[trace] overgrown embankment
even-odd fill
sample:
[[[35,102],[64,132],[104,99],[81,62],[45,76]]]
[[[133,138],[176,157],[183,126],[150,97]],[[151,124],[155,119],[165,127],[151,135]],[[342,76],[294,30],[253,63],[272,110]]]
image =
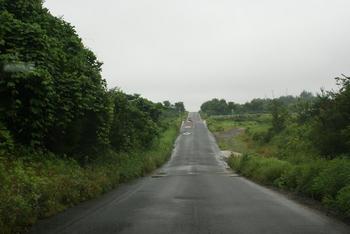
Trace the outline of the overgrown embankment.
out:
[[[21,232],[37,221],[37,219],[48,217],[86,200],[96,197],[114,188],[119,184],[144,175],[153,170],[164,163],[171,154],[173,144],[178,132],[178,121],[172,121],[167,128],[153,144],[148,150],[136,150],[126,153],[117,153],[112,150],[105,151],[99,158],[83,166],[73,159],[61,159],[52,154],[33,152],[23,152],[23,157],[16,159],[4,158],[0,158],[0,178],[1,182],[0,197],[0,227],[1,233],[14,233]]]
[[[224,150],[238,151],[244,154],[240,157],[236,155],[229,158],[228,164],[239,173],[260,183],[280,188],[318,201],[327,209],[346,219],[350,219],[350,164],[349,153],[350,145],[349,124],[350,108],[348,108],[350,87],[350,77],[340,79],[340,91],[323,93],[308,101],[301,99],[296,99],[296,103],[290,106],[284,105],[274,100],[270,101],[270,114],[244,114],[231,116],[209,117],[207,121],[209,129],[214,133],[220,146]],[[227,134],[237,131],[237,129],[246,129],[238,135]]]
[[[185,112],[184,104],[180,102],[172,104],[168,101],[161,103],[155,103],[137,94],[127,94],[118,89],[107,89],[106,81],[101,76],[102,63],[98,60],[92,51],[85,47],[73,26],[66,22],[61,18],[54,17],[43,5],[43,0],[0,0],[0,186],[0,233],[16,233],[24,231],[39,218],[47,217],[85,200],[95,197],[113,188],[118,184],[143,175],[161,165],[170,154],[180,122],[179,116]]]
[[[230,157],[228,164],[239,173],[260,183],[270,185],[306,196],[321,202],[327,208],[337,213],[346,219],[350,218],[350,160],[343,158],[328,160],[314,160],[307,162],[295,164],[285,160],[281,160],[273,157],[265,157],[254,155],[245,154],[241,157]]]

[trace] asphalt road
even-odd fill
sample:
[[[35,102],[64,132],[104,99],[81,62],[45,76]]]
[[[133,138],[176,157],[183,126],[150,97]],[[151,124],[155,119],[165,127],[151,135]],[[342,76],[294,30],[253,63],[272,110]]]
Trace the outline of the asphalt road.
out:
[[[84,203],[52,218],[41,221],[32,229],[30,233],[140,233],[144,234],[171,233],[188,234],[203,233],[224,233],[265,234],[313,233],[317,234],[344,233],[350,233],[349,227],[318,212],[295,202],[278,193],[251,182],[231,172],[220,158],[220,152],[213,137],[197,113],[191,113],[190,116],[194,123],[187,122],[182,126],[181,134],[177,140],[172,157],[169,162],[153,174],[117,189],[96,200]]]

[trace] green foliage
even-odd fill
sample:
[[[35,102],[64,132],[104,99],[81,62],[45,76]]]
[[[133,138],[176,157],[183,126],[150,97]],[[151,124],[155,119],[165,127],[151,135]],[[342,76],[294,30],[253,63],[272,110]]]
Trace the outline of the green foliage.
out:
[[[295,97],[290,95],[284,96],[277,98],[272,99],[266,98],[263,99],[259,98],[255,98],[250,101],[243,104],[240,104],[232,102],[228,102],[224,99],[220,99],[215,98],[209,101],[203,103],[201,107],[201,112],[206,115],[212,116],[213,115],[222,115],[245,114],[249,114],[266,113],[270,112],[271,106],[271,102],[277,102],[285,108],[295,111],[296,106],[298,102],[303,102],[312,103],[315,98],[311,92],[303,91],[300,95]]]
[[[248,115],[244,117],[214,118],[209,122],[209,126],[219,131],[218,136],[229,129],[242,127],[246,129],[245,133],[228,141],[224,141],[217,136],[220,145],[233,146],[235,142],[240,142],[243,135],[245,147],[241,147],[243,153],[250,153],[240,157],[231,157],[228,164],[241,174],[261,183],[275,186],[318,200],[326,207],[335,211],[345,218],[350,218],[350,163],[349,159],[350,125],[350,93],[350,78],[345,76],[341,78],[336,78],[340,87],[338,91],[327,92],[323,91],[315,98],[311,93],[303,92],[296,101],[289,104],[283,103],[280,98],[271,102],[271,120],[269,130],[264,123],[257,121],[259,116],[254,116],[255,120],[249,120]],[[229,128],[223,126],[231,126]]]
[[[51,154],[25,150],[18,152],[27,155],[22,159],[11,160],[0,158],[0,227],[1,233],[16,233],[21,232],[41,218],[49,217],[67,208],[75,205],[81,202],[95,197],[115,187],[120,183],[125,182],[137,177],[144,175],[164,163],[170,155],[173,147],[173,143],[178,133],[178,126],[177,121],[171,121],[168,128],[160,135],[159,140],[152,145],[148,150],[136,150],[127,154],[109,150],[92,162],[83,167],[76,161],[72,159],[59,159]]]
[[[17,233],[23,231],[25,227],[34,223],[39,218],[47,217],[85,200],[95,197],[120,183],[145,174],[162,164],[170,154],[179,122],[174,120],[185,111],[183,103],[154,103],[138,95],[129,95],[117,90],[107,90],[105,81],[101,76],[101,65],[94,54],[83,45],[73,26],[61,19],[53,16],[44,8],[42,0],[0,0],[0,185],[0,233]]]
[[[350,162],[346,159],[336,159],[328,161],[324,160],[316,160],[299,164],[292,164],[288,162],[274,158],[267,158],[259,156],[245,155],[242,157],[231,157],[228,164],[237,171],[246,176],[264,184],[272,185],[308,196],[320,201],[327,207],[336,211],[341,215],[350,219]]]
[[[277,183],[282,174],[287,171],[291,168],[291,164],[285,161],[283,161],[273,158],[267,158],[245,154],[240,158],[231,158],[229,162],[230,166],[236,169],[245,176],[250,177],[262,183],[269,184],[273,184]]]
[[[319,136],[312,139],[315,145],[319,150],[319,152],[329,158],[334,158],[335,155],[350,152],[350,126],[350,78],[345,76],[342,78],[337,78],[338,85],[340,86],[339,92],[324,92],[320,94],[315,105],[313,112],[314,117],[312,121],[312,127],[313,125],[312,134],[314,136]]]
[[[210,101],[208,101],[202,104],[201,107],[201,112],[202,112],[208,115],[224,115],[229,113],[231,111],[228,109],[228,105],[227,102],[223,99],[220,100],[216,98],[215,98]]]
[[[296,120],[299,125],[301,125],[305,124],[312,119],[312,115],[313,107],[315,103],[316,100],[314,99],[308,100],[310,99],[299,99],[295,104],[294,108],[296,115]]]
[[[0,121],[12,137],[14,143],[41,149],[46,149],[61,155],[67,155],[83,163],[96,157],[98,153],[112,145],[117,151],[128,151],[135,147],[147,148],[158,135],[161,120],[163,114],[174,118],[173,112],[185,112],[184,106],[181,102],[165,107],[161,103],[156,104],[137,95],[127,95],[115,90],[107,91],[105,82],[100,75],[101,64],[93,53],[83,45],[73,26],[59,18],[52,16],[47,9],[43,8],[41,0],[23,1],[15,1],[3,0],[0,7]]]
[[[281,188],[296,192],[314,198],[317,197],[313,188],[314,181],[318,176],[321,172],[325,166],[326,162],[317,160],[313,161],[313,162],[297,164],[293,164],[293,167],[288,170],[279,178],[278,185]]]
[[[161,114],[161,110],[157,109],[157,106],[149,101],[138,96],[130,96],[116,90],[111,90],[109,94],[113,102],[114,107],[112,125],[110,133],[110,141],[113,148],[118,151],[126,151],[130,150],[134,147],[139,148],[141,147],[146,148],[151,145],[152,142],[158,134],[159,130],[157,126]]]
[[[335,201],[333,201],[332,205],[343,213],[345,217],[350,217],[350,185],[343,187],[337,194]]]
[[[12,151],[14,147],[14,145],[12,137],[10,133],[4,125],[0,122],[0,157],[6,153]]]
[[[185,111],[185,107],[183,102],[178,102],[174,104],[175,108],[176,111],[180,113],[184,113]]]
[[[216,119],[211,118],[207,118],[209,119],[206,119],[206,123],[210,131],[215,132],[213,133],[217,132],[221,132],[225,131],[225,125],[222,120],[221,122],[220,120],[220,122],[215,120]]]
[[[248,153],[252,153],[267,154],[270,152],[263,152],[269,150],[268,147],[262,148],[261,146],[265,145],[267,141],[266,136],[268,131],[271,127],[271,122],[272,116],[269,114],[238,114],[240,115],[224,116],[213,116],[207,119],[206,119],[209,130],[213,132],[220,147],[225,150],[229,150],[237,152]]]
[[[85,149],[91,150],[91,146],[103,145],[108,144],[108,130],[104,124],[107,120],[105,114],[108,105],[105,88],[105,82],[100,75],[100,65],[93,53],[84,47],[72,26],[62,20],[52,16],[42,6],[42,1],[37,1],[3,1],[0,13],[0,68],[0,112],[1,120],[13,135],[15,141],[22,144],[43,147],[59,153],[71,153]],[[86,137],[88,133],[88,143]]]
[[[337,192],[345,186],[350,184],[350,161],[345,159],[335,159],[328,162],[324,167],[322,171],[314,181],[312,188],[316,196],[320,199],[332,198],[332,199],[336,196]]]
[[[277,144],[279,151],[279,157],[285,157],[293,154],[299,157],[300,154],[310,154],[313,158],[316,154],[320,157],[331,159],[343,154],[347,155],[350,151],[350,77],[344,76],[336,79],[339,86],[339,91],[323,91],[315,97],[311,93],[304,91],[297,97],[288,96],[284,96],[271,100],[266,98],[263,102],[255,99],[243,105],[248,106],[254,106],[253,103],[267,103],[272,116],[271,127],[269,131],[250,134],[253,140],[265,144],[270,143]],[[204,109],[202,111],[210,115],[212,110],[222,105],[212,101],[205,103],[208,110]],[[234,115],[229,118],[236,122],[241,121],[236,116],[250,116],[245,114],[243,115]],[[258,104],[254,109],[260,111]],[[220,102],[226,103],[225,99]],[[294,132],[293,128],[297,129]]]
[[[282,103],[275,99],[273,101],[272,99],[271,106],[272,122],[272,126],[271,131],[275,132],[276,133],[281,132],[285,127],[287,115],[287,110],[283,105]]]
[[[267,112],[269,104],[269,99],[264,99],[256,98],[254,99],[253,99],[249,102],[247,102],[241,105],[236,105],[236,112],[241,113],[262,113]]]

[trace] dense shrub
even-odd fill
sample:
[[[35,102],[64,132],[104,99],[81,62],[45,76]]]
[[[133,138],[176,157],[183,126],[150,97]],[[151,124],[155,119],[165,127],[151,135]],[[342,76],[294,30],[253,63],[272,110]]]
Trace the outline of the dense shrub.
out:
[[[4,125],[0,122],[0,155],[3,155],[7,152],[11,152],[13,149],[14,145],[12,137],[10,133]]]
[[[0,99],[0,119],[12,134],[16,142],[27,145],[45,147],[55,152],[64,153],[70,153],[108,143],[108,129],[104,123],[108,122],[106,113],[108,108],[105,83],[100,74],[101,64],[90,50],[86,49],[72,26],[62,20],[51,15],[42,5],[42,1],[38,0],[26,1],[16,1],[2,0],[0,8]]]
[[[317,197],[320,199],[334,199],[339,190],[346,186],[346,185],[350,185],[350,161],[345,159],[335,159],[330,161],[325,164],[323,169],[315,180],[312,186],[312,189]]]
[[[339,91],[323,92],[319,95],[312,112],[313,116],[312,122],[313,126],[312,133],[313,139],[312,137],[313,142],[320,153],[328,158],[333,158],[337,155],[342,154],[346,154],[350,152],[350,112],[350,77],[344,76],[340,78],[336,78],[339,86]]]
[[[231,157],[228,164],[243,175],[264,184],[272,185],[308,196],[314,199],[321,201],[325,206],[334,210],[345,217],[350,218],[350,162],[346,159],[335,159],[330,161],[324,160],[316,160],[312,162],[297,164],[292,164],[286,161],[279,160],[275,158],[268,158],[257,156],[245,155],[241,157]]]
[[[42,5],[42,1],[38,0],[26,1],[18,1],[2,0],[0,6],[0,120],[13,139],[15,143],[42,149],[47,149],[55,153],[68,155],[82,162],[86,162],[86,154],[90,159],[110,144],[118,151],[130,150],[130,147],[147,147],[158,135],[158,126],[164,112],[169,117],[173,117],[184,111],[183,103],[179,102],[166,107],[159,103],[154,103],[137,95],[128,95],[116,90],[107,91],[106,84],[100,73],[102,64],[90,50],[84,47],[73,26],[59,18],[52,16]],[[2,135],[9,135],[2,130]]]
[[[297,165],[293,165],[290,169],[286,171],[282,174],[278,184],[280,188],[286,189],[297,192],[301,194],[309,196],[315,198],[315,192],[313,189],[314,180],[319,176],[324,167],[325,162],[317,160],[311,163],[305,163]]]
[[[337,193],[336,199],[332,202],[332,207],[341,211],[346,217],[350,217],[350,185],[348,185],[344,187]]]
[[[271,101],[270,110],[271,108],[272,122],[272,126],[270,130],[271,131],[275,133],[278,133],[282,131],[286,126],[287,114],[288,116],[287,108],[281,102],[276,99],[275,99]]]
[[[310,93],[304,92],[297,98],[286,97],[270,100],[271,116],[268,131],[266,127],[266,121],[261,123],[261,118],[256,115],[242,115],[238,118],[234,116],[228,117],[220,117],[211,118],[209,124],[210,129],[220,131],[241,127],[246,129],[244,136],[223,140],[218,138],[220,146],[224,143],[227,148],[234,150],[234,141],[242,143],[242,138],[246,147],[241,147],[243,153],[250,153],[255,155],[245,155],[241,158],[233,157],[229,161],[230,166],[240,173],[261,183],[272,185],[304,195],[320,201],[324,206],[336,210],[345,217],[350,218],[350,188],[350,162],[349,158],[350,148],[350,78],[344,75],[340,78],[335,78],[340,89],[336,91],[323,91],[315,97]],[[224,129],[226,125],[230,127]]]
[[[72,159],[59,159],[52,154],[44,153],[37,153],[29,156],[27,151],[24,158],[15,160],[11,160],[0,157],[0,233],[14,233],[21,232],[34,223],[39,218],[47,217],[86,200],[93,198],[113,188],[118,184],[146,174],[162,164],[170,155],[173,147],[173,143],[178,131],[178,126],[177,122],[172,121],[167,130],[161,133],[159,140],[152,145],[148,150],[136,150],[131,153],[120,153],[110,150],[95,161],[83,167],[76,161]]]
[[[172,148],[172,142],[177,133],[175,119],[185,112],[183,103],[154,103],[138,95],[129,95],[117,90],[107,90],[105,81],[101,75],[102,63],[98,61],[94,53],[85,47],[72,25],[59,18],[53,16],[43,6],[43,0],[0,0],[0,185],[0,232],[16,233],[35,222],[37,218],[47,217],[78,203],[96,196],[112,188],[119,183],[143,175],[163,163]]]
[[[257,156],[253,156],[245,154],[241,159],[237,158],[231,159],[230,164],[233,168],[238,168],[239,172],[248,177],[250,177],[262,183],[271,184],[277,183],[276,179],[279,179],[284,172],[288,170],[292,166],[288,162],[279,160],[274,158],[266,158]]]
[[[114,113],[114,117],[111,132],[111,145],[117,150],[124,150],[126,151],[132,147],[142,148],[146,148],[152,144],[153,140],[155,140],[159,133],[160,121],[162,110],[158,105],[136,95],[128,95],[123,98],[117,91],[114,97],[115,106]]]

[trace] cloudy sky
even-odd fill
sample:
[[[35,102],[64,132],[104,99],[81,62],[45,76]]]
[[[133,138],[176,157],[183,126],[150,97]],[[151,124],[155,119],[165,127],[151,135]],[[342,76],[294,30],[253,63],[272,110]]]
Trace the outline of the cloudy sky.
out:
[[[88,48],[92,49],[103,63],[103,75],[110,88],[119,87],[127,93],[138,93],[154,101],[184,101],[188,110],[198,110],[202,102],[215,97],[242,103],[256,97],[268,97],[289,94],[295,95],[305,89],[314,92],[322,88],[331,89],[335,87],[333,78],[343,73],[350,76],[350,0],[97,0],[46,0],[45,5],[54,15],[59,16],[72,23]]]

